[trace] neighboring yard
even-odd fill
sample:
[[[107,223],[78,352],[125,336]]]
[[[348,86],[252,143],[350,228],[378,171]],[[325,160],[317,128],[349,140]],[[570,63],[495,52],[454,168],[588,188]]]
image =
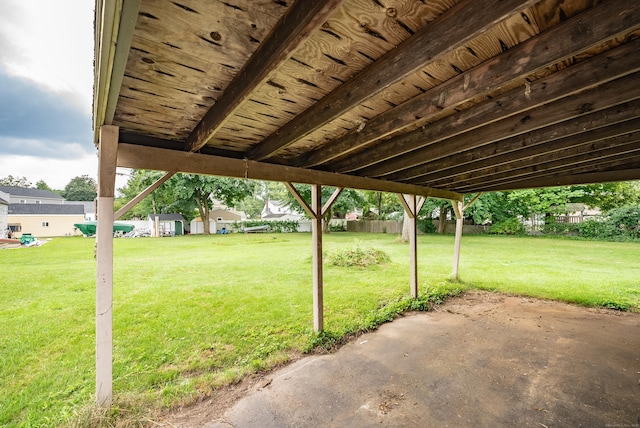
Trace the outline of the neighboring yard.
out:
[[[121,420],[141,418],[129,412],[148,411],[158,405],[173,405],[186,402],[252,372],[282,363],[319,342],[312,333],[311,242],[310,234],[246,235],[241,234],[150,239],[116,239],[114,255],[114,389]],[[0,250],[0,263],[4,269],[0,282],[0,426],[55,426],[70,420],[83,422],[94,391],[94,345],[95,279],[94,239],[58,238],[39,248]],[[453,253],[453,236],[424,235],[419,237],[420,292],[438,293],[471,287],[557,299],[585,304],[637,310],[640,306],[640,244],[487,236],[463,236],[460,283],[448,283]],[[394,311],[380,307],[409,295],[409,245],[398,243],[396,235],[335,233],[323,238],[327,255],[344,247],[372,247],[386,252],[392,261],[365,269],[325,266],[325,340],[370,327]]]

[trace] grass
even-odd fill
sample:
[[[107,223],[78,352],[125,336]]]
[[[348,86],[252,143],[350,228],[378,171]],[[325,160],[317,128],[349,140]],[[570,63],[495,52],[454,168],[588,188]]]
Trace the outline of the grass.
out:
[[[160,408],[185,403],[254,372],[275,366],[316,346],[331,348],[346,335],[373,328],[407,309],[423,310],[447,295],[469,287],[569,301],[585,305],[637,310],[640,306],[640,248],[638,243],[617,243],[486,236],[463,237],[460,282],[449,282],[454,237],[429,235],[419,237],[421,298],[416,301],[407,298],[409,291],[408,245],[397,242],[396,235],[335,233],[324,237],[324,247],[328,255],[355,246],[382,249],[391,261],[365,268],[324,265],[325,332],[320,336],[312,333],[310,234],[189,236],[166,239],[119,239],[115,241],[114,304],[114,410],[102,418],[102,425],[134,426]],[[0,264],[6,270],[0,281],[0,425],[28,427],[96,424],[100,417],[90,413],[94,383],[95,273],[94,240],[82,238],[57,238],[41,247],[0,251]]]

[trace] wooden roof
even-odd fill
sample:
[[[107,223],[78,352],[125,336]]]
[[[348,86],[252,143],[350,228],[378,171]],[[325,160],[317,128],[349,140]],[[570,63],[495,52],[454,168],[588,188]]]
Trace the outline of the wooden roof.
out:
[[[640,2],[624,0],[213,0],[126,0],[96,0],[95,135],[103,124],[119,126],[118,166],[363,188],[458,199],[464,193],[582,183],[640,179]]]

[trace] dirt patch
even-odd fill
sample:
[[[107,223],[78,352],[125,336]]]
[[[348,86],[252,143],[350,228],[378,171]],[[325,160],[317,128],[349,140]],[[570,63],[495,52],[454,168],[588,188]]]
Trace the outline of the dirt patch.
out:
[[[177,409],[159,422],[160,426],[209,428],[235,426],[281,427],[286,426],[490,426],[640,426],[640,314],[588,308],[544,300],[474,291],[448,301],[433,312],[410,314],[380,327],[378,331],[357,337],[334,354],[308,356],[264,376],[252,376],[235,386],[219,391],[216,396],[187,408]]]

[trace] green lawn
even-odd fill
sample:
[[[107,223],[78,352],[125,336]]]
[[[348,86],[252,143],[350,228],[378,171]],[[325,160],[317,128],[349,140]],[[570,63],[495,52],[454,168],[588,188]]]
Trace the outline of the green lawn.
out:
[[[240,234],[149,239],[119,239],[115,240],[114,305],[114,392],[120,420],[125,420],[133,412],[186,402],[252,372],[287,361],[288,355],[308,349],[312,345],[311,234],[247,235]],[[0,281],[0,426],[52,426],[85,420],[77,415],[90,407],[94,386],[94,345],[95,281],[94,239],[58,238],[39,248],[0,250],[0,265],[5,269]],[[454,242],[452,236],[419,236],[419,265],[421,292],[471,287],[559,299],[583,304],[635,309],[640,308],[640,243],[616,243],[530,238],[464,236],[460,268],[461,284],[449,283]],[[384,317],[383,305],[400,300],[409,294],[409,245],[398,243],[395,235],[333,233],[324,237],[326,253],[357,245],[381,249],[391,257],[390,263],[365,269],[325,266],[325,337],[334,337],[369,327]]]

